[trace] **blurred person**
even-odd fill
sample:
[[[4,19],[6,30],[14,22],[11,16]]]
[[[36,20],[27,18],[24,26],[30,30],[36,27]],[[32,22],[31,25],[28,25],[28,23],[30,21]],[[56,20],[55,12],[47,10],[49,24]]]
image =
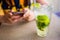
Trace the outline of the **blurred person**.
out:
[[[1,0],[0,5],[2,1],[2,5],[1,8],[3,9],[0,9],[4,11],[1,11],[5,13],[4,14],[1,18],[2,22],[13,23],[14,23],[21,19],[28,21],[30,21],[34,20],[34,13],[29,10],[31,9],[25,8],[23,9],[26,11],[22,17],[19,15],[14,15],[10,12],[11,11],[7,9],[11,9],[12,12],[16,12],[14,11],[16,9],[22,8],[20,4],[19,6],[19,0],[10,0],[12,1],[8,0]],[[47,4],[48,3],[43,0],[37,0],[37,2],[38,2],[43,5],[43,4]],[[13,9],[11,8],[15,7],[16,5],[16,7],[13,11]],[[3,13],[0,13],[0,17],[1,15]],[[24,0],[22,1],[26,2]],[[8,2],[7,3],[7,1],[8,1]],[[25,6],[26,6],[26,5],[25,4]],[[6,9],[6,10],[5,11],[5,9]]]

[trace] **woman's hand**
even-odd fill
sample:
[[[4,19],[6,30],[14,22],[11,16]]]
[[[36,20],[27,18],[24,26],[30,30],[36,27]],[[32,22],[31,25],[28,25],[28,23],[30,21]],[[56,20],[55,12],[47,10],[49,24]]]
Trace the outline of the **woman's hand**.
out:
[[[2,18],[2,22],[7,23],[15,23],[16,22],[21,18],[20,15],[14,15],[10,12],[8,11],[4,11],[5,14]]]
[[[23,9],[26,11],[22,17],[19,15],[13,15],[11,12],[7,11],[3,12],[6,14],[2,17],[2,21],[6,23],[14,23],[18,21],[26,20],[27,21],[32,21],[34,19],[34,15],[33,12],[32,12],[27,8]],[[22,19],[23,20],[21,20],[21,19]]]
[[[26,21],[30,21],[34,20],[34,13],[32,12],[27,8],[24,9],[27,11],[23,16],[23,17]]]

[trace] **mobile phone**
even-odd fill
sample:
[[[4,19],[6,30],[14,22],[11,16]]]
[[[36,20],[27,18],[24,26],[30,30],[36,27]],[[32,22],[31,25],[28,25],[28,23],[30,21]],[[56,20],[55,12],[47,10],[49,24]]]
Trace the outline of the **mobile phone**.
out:
[[[24,14],[24,12],[12,12],[13,15],[20,15],[22,17]]]

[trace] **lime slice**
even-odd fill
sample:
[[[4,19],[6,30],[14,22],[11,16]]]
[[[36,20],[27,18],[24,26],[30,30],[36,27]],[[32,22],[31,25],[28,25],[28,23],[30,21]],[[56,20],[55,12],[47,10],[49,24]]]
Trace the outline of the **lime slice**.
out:
[[[37,8],[40,8],[41,7],[40,3],[36,3],[33,5]]]
[[[49,19],[48,16],[44,15],[38,15],[37,18],[38,21],[45,21]]]
[[[47,15],[38,15],[36,19],[38,20],[36,20],[37,24],[37,25],[40,30],[44,30],[44,28],[48,26],[50,22],[50,21]]]
[[[40,8],[41,6],[41,4],[39,3],[32,3],[31,6],[35,6],[36,8]]]

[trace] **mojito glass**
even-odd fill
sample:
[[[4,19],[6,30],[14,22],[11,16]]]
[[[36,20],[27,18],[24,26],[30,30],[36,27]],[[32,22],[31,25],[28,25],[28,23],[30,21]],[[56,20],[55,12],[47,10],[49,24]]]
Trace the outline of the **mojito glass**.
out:
[[[36,19],[37,29],[37,34],[42,37],[47,36],[48,31],[48,27],[50,23],[50,20],[47,15],[37,15]]]
[[[34,6],[33,10],[36,18],[36,22],[37,28],[36,26],[37,31],[37,35],[43,37],[47,36],[49,24],[50,24],[51,16],[51,7],[52,6],[48,5],[43,4],[45,5],[40,4],[37,0],[34,0],[34,4],[33,2]]]

